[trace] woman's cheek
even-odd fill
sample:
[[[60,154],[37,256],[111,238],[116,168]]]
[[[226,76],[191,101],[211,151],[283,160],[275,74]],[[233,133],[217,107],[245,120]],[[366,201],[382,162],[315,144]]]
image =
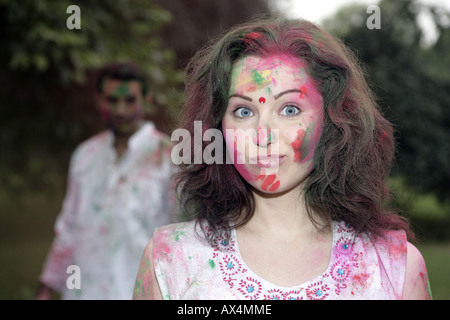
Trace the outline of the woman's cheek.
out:
[[[238,142],[239,137],[235,135],[238,131],[233,128],[224,129],[227,127],[224,125],[223,127],[224,137],[228,155],[239,174],[243,177],[242,178],[249,182],[253,181],[254,179],[253,175],[249,172],[246,166],[245,147],[244,145],[244,150],[239,149],[240,145]]]
[[[224,131],[224,137],[229,157],[231,158],[234,164],[244,164],[245,162],[245,148],[244,150],[240,150],[241,144],[238,143],[239,137],[235,135],[240,132],[233,128],[229,128],[225,130]]]
[[[295,138],[291,144],[291,146],[293,150],[294,158],[294,162],[300,162],[303,156],[303,143],[305,138],[306,132],[305,130],[300,128],[301,129],[298,129],[296,133]]]
[[[305,163],[313,159],[315,149],[319,141],[322,132],[321,127],[312,123],[305,129],[299,127],[295,133],[295,137],[291,143],[291,146],[293,150],[294,157],[294,161],[301,164]]]

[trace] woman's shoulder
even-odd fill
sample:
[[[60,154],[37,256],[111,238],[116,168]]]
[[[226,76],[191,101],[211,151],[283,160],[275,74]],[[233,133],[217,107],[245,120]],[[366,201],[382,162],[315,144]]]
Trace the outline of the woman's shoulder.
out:
[[[376,254],[377,258],[380,262],[387,261],[397,261],[396,266],[402,265],[402,266],[406,267],[406,259],[409,243],[407,239],[406,232],[403,230],[385,230],[382,234],[366,233],[360,233],[356,236],[365,250],[372,251]]]
[[[408,241],[405,230],[388,230],[383,236],[378,238],[375,245],[384,269],[387,275],[390,276],[390,281],[399,284],[399,296],[403,299],[431,299],[431,291],[425,261],[421,253],[414,244]]]
[[[420,251],[412,244],[409,241],[407,244],[407,251],[405,279],[405,282],[403,290],[403,299],[420,300],[428,300],[432,298],[431,289],[426,266],[425,261]]]
[[[196,220],[191,220],[191,221],[176,223],[163,226],[155,230],[153,238],[153,253],[155,260],[169,260],[169,263],[174,258],[180,258],[195,249],[196,250],[203,247],[208,248],[208,242],[203,237],[200,229]]]
[[[183,234],[188,230],[190,229],[194,222],[195,221],[188,221],[184,222],[180,222],[161,226],[161,227],[155,229],[155,233],[154,231],[155,236],[168,238],[175,237],[181,233]]]
[[[374,244],[377,248],[379,252],[380,251],[386,252],[389,256],[400,257],[406,257],[407,252],[408,244],[406,233],[404,230],[387,230],[380,236],[371,237],[374,239]]]
[[[379,275],[382,287],[388,296],[397,299],[401,299],[403,294],[403,290],[405,283],[405,279],[407,268],[407,257],[410,245],[407,239],[406,232],[403,230],[386,230],[383,234],[379,235],[372,234],[370,237],[371,243],[368,247],[368,254],[372,251],[374,260],[373,259],[374,264],[378,266],[379,270]],[[370,251],[371,246],[374,249]]]

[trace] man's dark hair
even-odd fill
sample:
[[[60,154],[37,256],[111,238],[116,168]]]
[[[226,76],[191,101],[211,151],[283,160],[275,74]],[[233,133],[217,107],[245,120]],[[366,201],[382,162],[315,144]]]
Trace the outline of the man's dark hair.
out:
[[[105,79],[113,79],[117,80],[128,81],[135,80],[141,82],[142,94],[145,96],[149,90],[148,85],[148,79],[146,75],[139,67],[132,63],[128,62],[115,62],[117,63],[112,63],[105,66],[100,70],[98,75],[96,88],[98,92],[103,92],[103,83]]]

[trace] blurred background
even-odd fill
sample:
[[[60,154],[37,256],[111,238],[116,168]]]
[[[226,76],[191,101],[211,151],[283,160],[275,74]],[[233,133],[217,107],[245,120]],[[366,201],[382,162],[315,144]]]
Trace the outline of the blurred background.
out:
[[[302,17],[314,21],[345,41],[362,61],[385,114],[395,126],[398,149],[390,183],[396,194],[395,200],[404,215],[410,218],[420,241],[416,244],[426,260],[434,299],[450,299],[450,147],[450,1],[402,0],[361,1],[237,0],[118,0],[112,1],[20,0],[0,0],[0,40],[0,251],[0,299],[34,299],[40,271],[53,237],[53,226],[64,196],[67,172],[70,155],[78,144],[102,129],[93,98],[96,70],[105,63],[118,60],[131,60],[146,68],[150,77],[154,103],[147,116],[163,131],[170,134],[178,111],[183,85],[183,67],[196,50],[211,37],[257,14]],[[66,22],[72,13],[65,13],[69,5],[78,5],[81,12],[81,29],[67,29]],[[380,9],[380,29],[369,29],[366,23],[373,12],[367,12],[368,4],[377,4]]]

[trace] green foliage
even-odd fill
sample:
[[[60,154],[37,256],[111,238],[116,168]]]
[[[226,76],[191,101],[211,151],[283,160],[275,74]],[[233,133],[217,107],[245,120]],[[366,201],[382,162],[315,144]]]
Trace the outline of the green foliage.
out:
[[[398,150],[394,173],[404,176],[409,184],[418,191],[436,193],[441,200],[450,199],[449,188],[450,182],[450,107],[450,77],[448,71],[450,67],[450,31],[448,23],[450,14],[442,9],[421,5],[415,0],[384,0],[379,3],[381,15],[381,29],[368,29],[365,22],[369,16],[366,12],[366,6],[353,6],[344,8],[334,17],[324,23],[325,27],[342,38],[357,54],[366,67],[375,92],[379,98],[379,102],[385,114],[395,127]],[[439,40],[429,47],[423,46],[423,32],[417,22],[418,14],[428,11],[433,18],[434,23],[440,32]]]
[[[26,0],[20,1],[6,0],[1,3],[3,21],[9,26],[3,29],[3,46],[10,70],[38,71],[38,73],[53,72],[65,84],[75,81],[84,82],[87,70],[99,67],[108,62],[120,60],[132,60],[144,67],[156,84],[166,84],[180,75],[173,68],[172,61],[174,56],[172,51],[163,49],[156,32],[171,20],[170,13],[145,0],[91,1],[77,1],[81,14],[81,29],[68,29],[65,22],[72,14],[66,12],[67,8],[74,3],[68,0],[50,1],[40,1]]]
[[[443,202],[434,193],[427,193],[425,194],[419,193],[409,185],[404,177],[400,176],[394,176],[389,181],[389,186],[395,196],[395,206],[400,209],[402,214],[409,218],[414,231],[420,240],[450,240],[450,201]]]
[[[432,193],[422,194],[417,192],[414,188],[410,187],[402,176],[396,176],[389,179],[389,188],[394,192],[397,206],[411,218],[434,220],[439,220],[450,219],[450,203],[442,202]],[[450,229],[449,231],[449,239],[450,237]]]

